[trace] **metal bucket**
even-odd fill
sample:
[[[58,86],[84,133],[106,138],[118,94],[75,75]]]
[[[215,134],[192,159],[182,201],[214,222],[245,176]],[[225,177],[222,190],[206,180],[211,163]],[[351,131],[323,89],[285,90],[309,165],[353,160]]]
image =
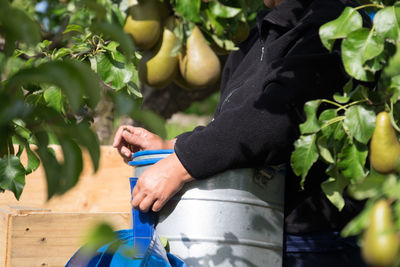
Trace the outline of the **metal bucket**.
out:
[[[252,267],[269,266],[273,267],[282,265],[284,180],[283,168],[275,167],[261,170],[247,169],[240,169],[227,171],[204,180],[198,180],[188,183],[178,194],[173,197],[159,213],[159,219],[156,229],[159,235],[166,237],[169,241],[171,253],[180,257],[189,266],[248,266]],[[159,155],[144,151],[140,155],[135,154],[132,162],[136,162],[168,156],[168,152]],[[137,165],[135,169],[135,176],[138,177],[149,165]]]

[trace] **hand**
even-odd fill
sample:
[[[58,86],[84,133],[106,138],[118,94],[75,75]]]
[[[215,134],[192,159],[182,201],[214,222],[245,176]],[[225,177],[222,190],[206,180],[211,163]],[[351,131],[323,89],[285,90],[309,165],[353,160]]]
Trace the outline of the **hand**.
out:
[[[156,212],[160,210],[167,202],[167,201],[181,189],[185,183],[194,180],[181,163],[175,153],[161,160],[146,170],[139,178],[132,192],[133,199],[132,200],[132,206],[136,209],[146,212],[151,209]]]
[[[164,149],[174,149],[174,142],[168,140],[164,140],[159,136],[148,131],[140,127],[136,127],[128,125],[120,126],[116,133],[114,138],[113,147],[118,149],[119,152],[126,162],[130,160],[133,153],[141,150]]]

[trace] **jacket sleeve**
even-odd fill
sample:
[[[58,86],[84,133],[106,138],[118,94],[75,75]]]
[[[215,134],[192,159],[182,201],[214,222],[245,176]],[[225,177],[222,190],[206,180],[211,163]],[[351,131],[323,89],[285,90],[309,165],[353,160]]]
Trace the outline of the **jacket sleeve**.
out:
[[[318,98],[329,98],[334,91],[340,90],[346,81],[347,77],[342,68],[340,57],[338,53],[329,53],[320,43],[319,37],[315,30],[310,34],[305,33],[291,48],[285,57],[274,60],[268,72],[264,74],[263,83],[260,89],[249,92],[248,88],[242,88],[230,97],[230,104],[224,105],[217,117],[207,126],[196,131],[185,133],[179,136],[175,146],[176,153],[181,162],[190,174],[195,178],[200,179],[208,177],[225,170],[234,168],[263,166],[263,164],[274,165],[284,163],[289,161],[294,142],[298,136],[298,126],[305,101]]]

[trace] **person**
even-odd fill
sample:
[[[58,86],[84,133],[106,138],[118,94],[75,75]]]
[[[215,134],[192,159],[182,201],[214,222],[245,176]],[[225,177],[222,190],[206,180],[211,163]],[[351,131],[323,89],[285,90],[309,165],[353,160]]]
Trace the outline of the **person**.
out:
[[[175,149],[174,153],[148,168],[139,178],[137,185],[132,193],[133,197],[132,202],[133,207],[145,212],[150,210],[159,211],[171,197],[181,189],[183,185],[197,179],[205,179],[225,170],[246,167],[258,167],[286,163],[288,167],[285,179],[285,237],[284,266],[335,266],[339,264],[343,266],[363,266],[358,247],[353,239],[341,239],[338,233],[362,208],[362,204],[346,198],[346,204],[341,213],[331,204],[322,191],[320,185],[327,177],[325,173],[326,166],[319,162],[311,169],[303,190],[300,189],[300,179],[291,170],[289,164],[294,142],[299,136],[298,125],[305,120],[303,108],[305,102],[314,99],[331,98],[334,93],[340,91],[349,78],[343,68],[338,43],[330,53],[321,43],[318,32],[321,25],[338,17],[347,5],[357,6],[357,3],[345,0],[263,0],[268,9],[258,13],[257,24],[251,31],[248,39],[239,45],[239,50],[231,53],[224,67],[221,80],[221,98],[211,122],[206,126],[197,127],[192,131],[181,134],[174,140],[163,140],[158,136],[144,129],[127,125],[121,126],[115,134],[114,145],[125,160],[129,160],[133,152],[140,150],[161,149]],[[365,23],[368,24],[368,18],[364,16]],[[132,150],[128,145],[134,145]]]

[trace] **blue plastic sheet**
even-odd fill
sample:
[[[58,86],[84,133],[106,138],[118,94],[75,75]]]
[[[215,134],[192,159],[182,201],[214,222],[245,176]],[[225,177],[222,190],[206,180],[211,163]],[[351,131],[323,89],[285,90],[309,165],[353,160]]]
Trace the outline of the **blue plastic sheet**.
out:
[[[137,210],[132,209],[133,228],[116,232],[117,236],[117,240],[109,243],[98,249],[94,254],[88,255],[86,251],[85,246],[79,249],[71,258],[65,267],[133,267],[137,266],[144,267],[186,267],[185,263],[177,257],[167,252],[162,245],[154,228],[155,224],[155,214],[151,212],[147,213],[143,213]],[[137,178],[130,178],[131,191],[136,184]]]

